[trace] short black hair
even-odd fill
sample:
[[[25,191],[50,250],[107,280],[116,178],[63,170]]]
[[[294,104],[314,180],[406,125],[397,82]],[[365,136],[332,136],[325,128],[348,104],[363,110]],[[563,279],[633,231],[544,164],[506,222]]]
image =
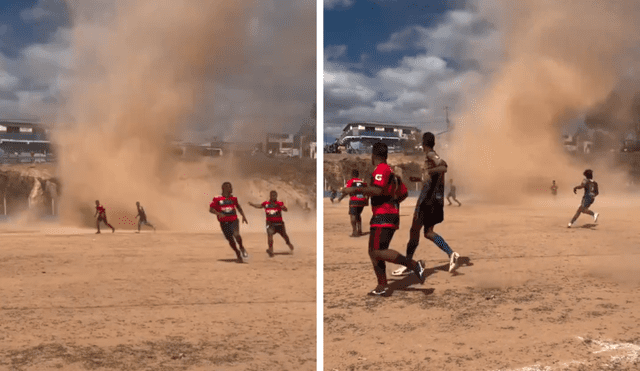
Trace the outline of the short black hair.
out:
[[[590,169],[588,169],[584,171],[583,175],[588,179],[593,179],[593,171]]]
[[[373,145],[372,150],[372,154],[377,157],[382,158],[386,160],[388,156],[388,147],[385,143],[379,142],[378,142]]]
[[[224,182],[222,185],[222,187],[229,186],[231,186],[231,183],[229,182]]]
[[[433,148],[435,145],[435,136],[433,133],[429,132],[426,132],[423,134],[422,141],[423,146],[425,146]]]
[[[353,169],[352,171],[352,175],[353,177],[357,177],[359,176],[359,172],[358,169]]]

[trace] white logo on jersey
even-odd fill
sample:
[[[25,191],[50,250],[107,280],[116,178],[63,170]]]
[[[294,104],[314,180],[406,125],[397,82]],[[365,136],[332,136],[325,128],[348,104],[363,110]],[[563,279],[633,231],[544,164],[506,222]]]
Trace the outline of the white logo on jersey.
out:
[[[382,174],[376,174],[375,176],[375,180],[378,181],[382,181]]]
[[[269,215],[273,215],[277,214],[277,210],[270,210],[268,211]]]

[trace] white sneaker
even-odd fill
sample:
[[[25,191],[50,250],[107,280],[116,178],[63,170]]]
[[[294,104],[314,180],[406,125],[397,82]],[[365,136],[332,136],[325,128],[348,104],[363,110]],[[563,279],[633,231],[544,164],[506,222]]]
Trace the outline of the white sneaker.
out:
[[[408,268],[404,267],[400,267],[400,268],[392,272],[392,276],[407,276],[411,274],[412,272],[412,270]]]
[[[458,258],[460,257],[458,253],[457,252],[453,252],[450,257],[450,259],[449,272],[453,272],[454,270],[458,268]]]
[[[568,224],[568,228],[571,228],[572,227],[572,223],[570,221]]]
[[[597,213],[594,213],[594,223],[597,223],[598,217],[599,217],[599,213],[595,212]]]

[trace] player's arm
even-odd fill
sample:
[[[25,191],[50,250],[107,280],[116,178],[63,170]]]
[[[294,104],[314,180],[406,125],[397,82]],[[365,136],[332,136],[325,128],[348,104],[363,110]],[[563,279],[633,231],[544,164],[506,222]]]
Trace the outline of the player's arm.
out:
[[[215,203],[211,203],[210,206],[209,212],[215,215],[220,218],[224,217],[223,216],[223,214],[217,210],[216,209],[216,208],[212,206]]]
[[[342,202],[340,201],[343,200],[346,196],[347,198],[347,194],[343,192],[342,192],[340,197],[338,198],[338,202]]]
[[[265,207],[261,204],[257,204],[250,202],[248,202],[249,205],[255,208],[261,209]]]
[[[287,212],[288,210],[288,209],[283,203],[281,206],[281,210]]]
[[[382,195],[383,191],[382,187],[376,186],[369,186],[365,187],[353,187],[345,188],[341,191],[345,194],[351,195],[352,194],[362,194],[366,196],[378,196]]]
[[[247,218],[246,217],[244,213],[242,208],[238,202],[237,204],[237,208],[243,219],[242,222],[246,224],[248,224]]]
[[[436,173],[446,173],[448,167],[446,162],[436,154],[433,152],[431,152],[427,154],[427,158],[432,161],[435,165],[434,167],[431,167],[426,170],[426,173],[429,175]]]
[[[575,194],[577,190],[586,188],[586,182],[583,181],[581,184],[575,187],[574,188],[573,190],[574,194]]]

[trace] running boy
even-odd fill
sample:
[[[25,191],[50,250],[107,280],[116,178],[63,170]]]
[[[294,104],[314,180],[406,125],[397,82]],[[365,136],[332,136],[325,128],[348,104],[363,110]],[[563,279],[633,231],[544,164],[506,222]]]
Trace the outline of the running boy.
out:
[[[351,237],[358,237],[362,236],[362,224],[361,215],[365,206],[368,206],[368,198],[362,194],[355,194],[350,196],[349,205],[349,212],[352,229]],[[366,187],[367,183],[360,179],[358,170],[354,169],[352,172],[352,178],[346,184],[346,188],[355,187]],[[338,201],[341,201],[348,194],[343,193]]]
[[[294,248],[287,234],[282,216],[282,211],[288,211],[283,202],[277,200],[278,195],[276,191],[272,190],[270,193],[270,199],[260,204],[256,204],[249,202],[250,205],[256,208],[264,208],[266,215],[266,225],[268,240],[268,248],[266,251],[270,257],[274,257],[273,246],[273,236],[277,233],[281,235],[293,254]]]
[[[113,233],[115,232],[115,228],[110,225],[107,220],[106,212],[105,208],[101,205],[100,204],[99,200],[95,200],[96,206],[96,212],[94,215],[95,218],[97,216],[96,222],[97,230],[96,234],[100,234],[100,221],[104,222],[107,226],[111,228]]]
[[[599,213],[589,210],[589,208],[593,203],[596,197],[599,193],[598,185],[593,179],[593,174],[592,170],[588,169],[583,172],[585,178],[582,183],[578,186],[574,187],[573,191],[575,195],[578,189],[584,189],[584,195],[581,204],[573,218],[568,224],[568,227],[571,228],[582,212],[583,213],[593,216],[594,220],[594,223],[596,223],[598,219]]]
[[[155,233],[156,229],[153,225],[148,222],[144,208],[140,205],[140,202],[136,202],[136,205],[138,213],[135,218],[139,218],[138,221],[138,231],[135,233],[140,233],[141,227],[143,225],[147,225],[153,228],[153,229]]]
[[[399,200],[396,195],[399,185],[391,168],[387,163],[388,149],[386,144],[378,142],[373,145],[372,152],[372,162],[375,167],[372,177],[371,186],[345,188],[343,192],[349,194],[361,194],[371,197],[372,217],[370,223],[369,254],[378,282],[377,287],[368,294],[374,296],[391,296],[391,291],[387,285],[386,266],[385,262],[390,262],[402,265],[412,270],[423,284],[424,282],[424,267],[421,261],[417,262],[402,255],[396,251],[389,248],[391,240],[395,232],[399,227]],[[405,186],[401,193],[403,198],[408,194]]]
[[[445,174],[447,171],[447,163],[434,151],[435,141],[435,136],[430,131],[423,134],[423,149],[426,154],[425,167],[423,178],[418,178],[412,177],[410,181],[423,181],[424,183],[422,190],[417,202],[410,231],[410,239],[407,245],[407,258],[411,260],[419,244],[420,236],[420,231],[424,226],[424,236],[435,244],[449,256],[449,272],[453,272],[458,266],[458,262],[459,254],[451,249],[446,242],[441,236],[434,232],[434,225],[441,223],[444,219],[444,194]],[[407,275],[411,273],[408,269],[400,268],[392,273],[394,275]]]
[[[243,219],[243,223],[248,224],[244,213],[236,197],[232,195],[233,188],[230,182],[226,182],[222,184],[222,196],[215,196],[210,204],[209,212],[216,215],[222,230],[225,237],[236,254],[238,263],[243,263],[243,258],[248,258],[248,254],[245,249],[242,243],[242,239],[239,232],[239,223],[236,211],[239,211]],[[239,244],[239,250],[237,247]]]
[[[457,203],[460,208],[461,204],[456,198],[456,187],[453,183],[453,179],[450,179],[450,185],[449,192],[446,197],[447,199],[449,207],[452,203],[450,200],[450,198],[454,198],[452,199]]]

